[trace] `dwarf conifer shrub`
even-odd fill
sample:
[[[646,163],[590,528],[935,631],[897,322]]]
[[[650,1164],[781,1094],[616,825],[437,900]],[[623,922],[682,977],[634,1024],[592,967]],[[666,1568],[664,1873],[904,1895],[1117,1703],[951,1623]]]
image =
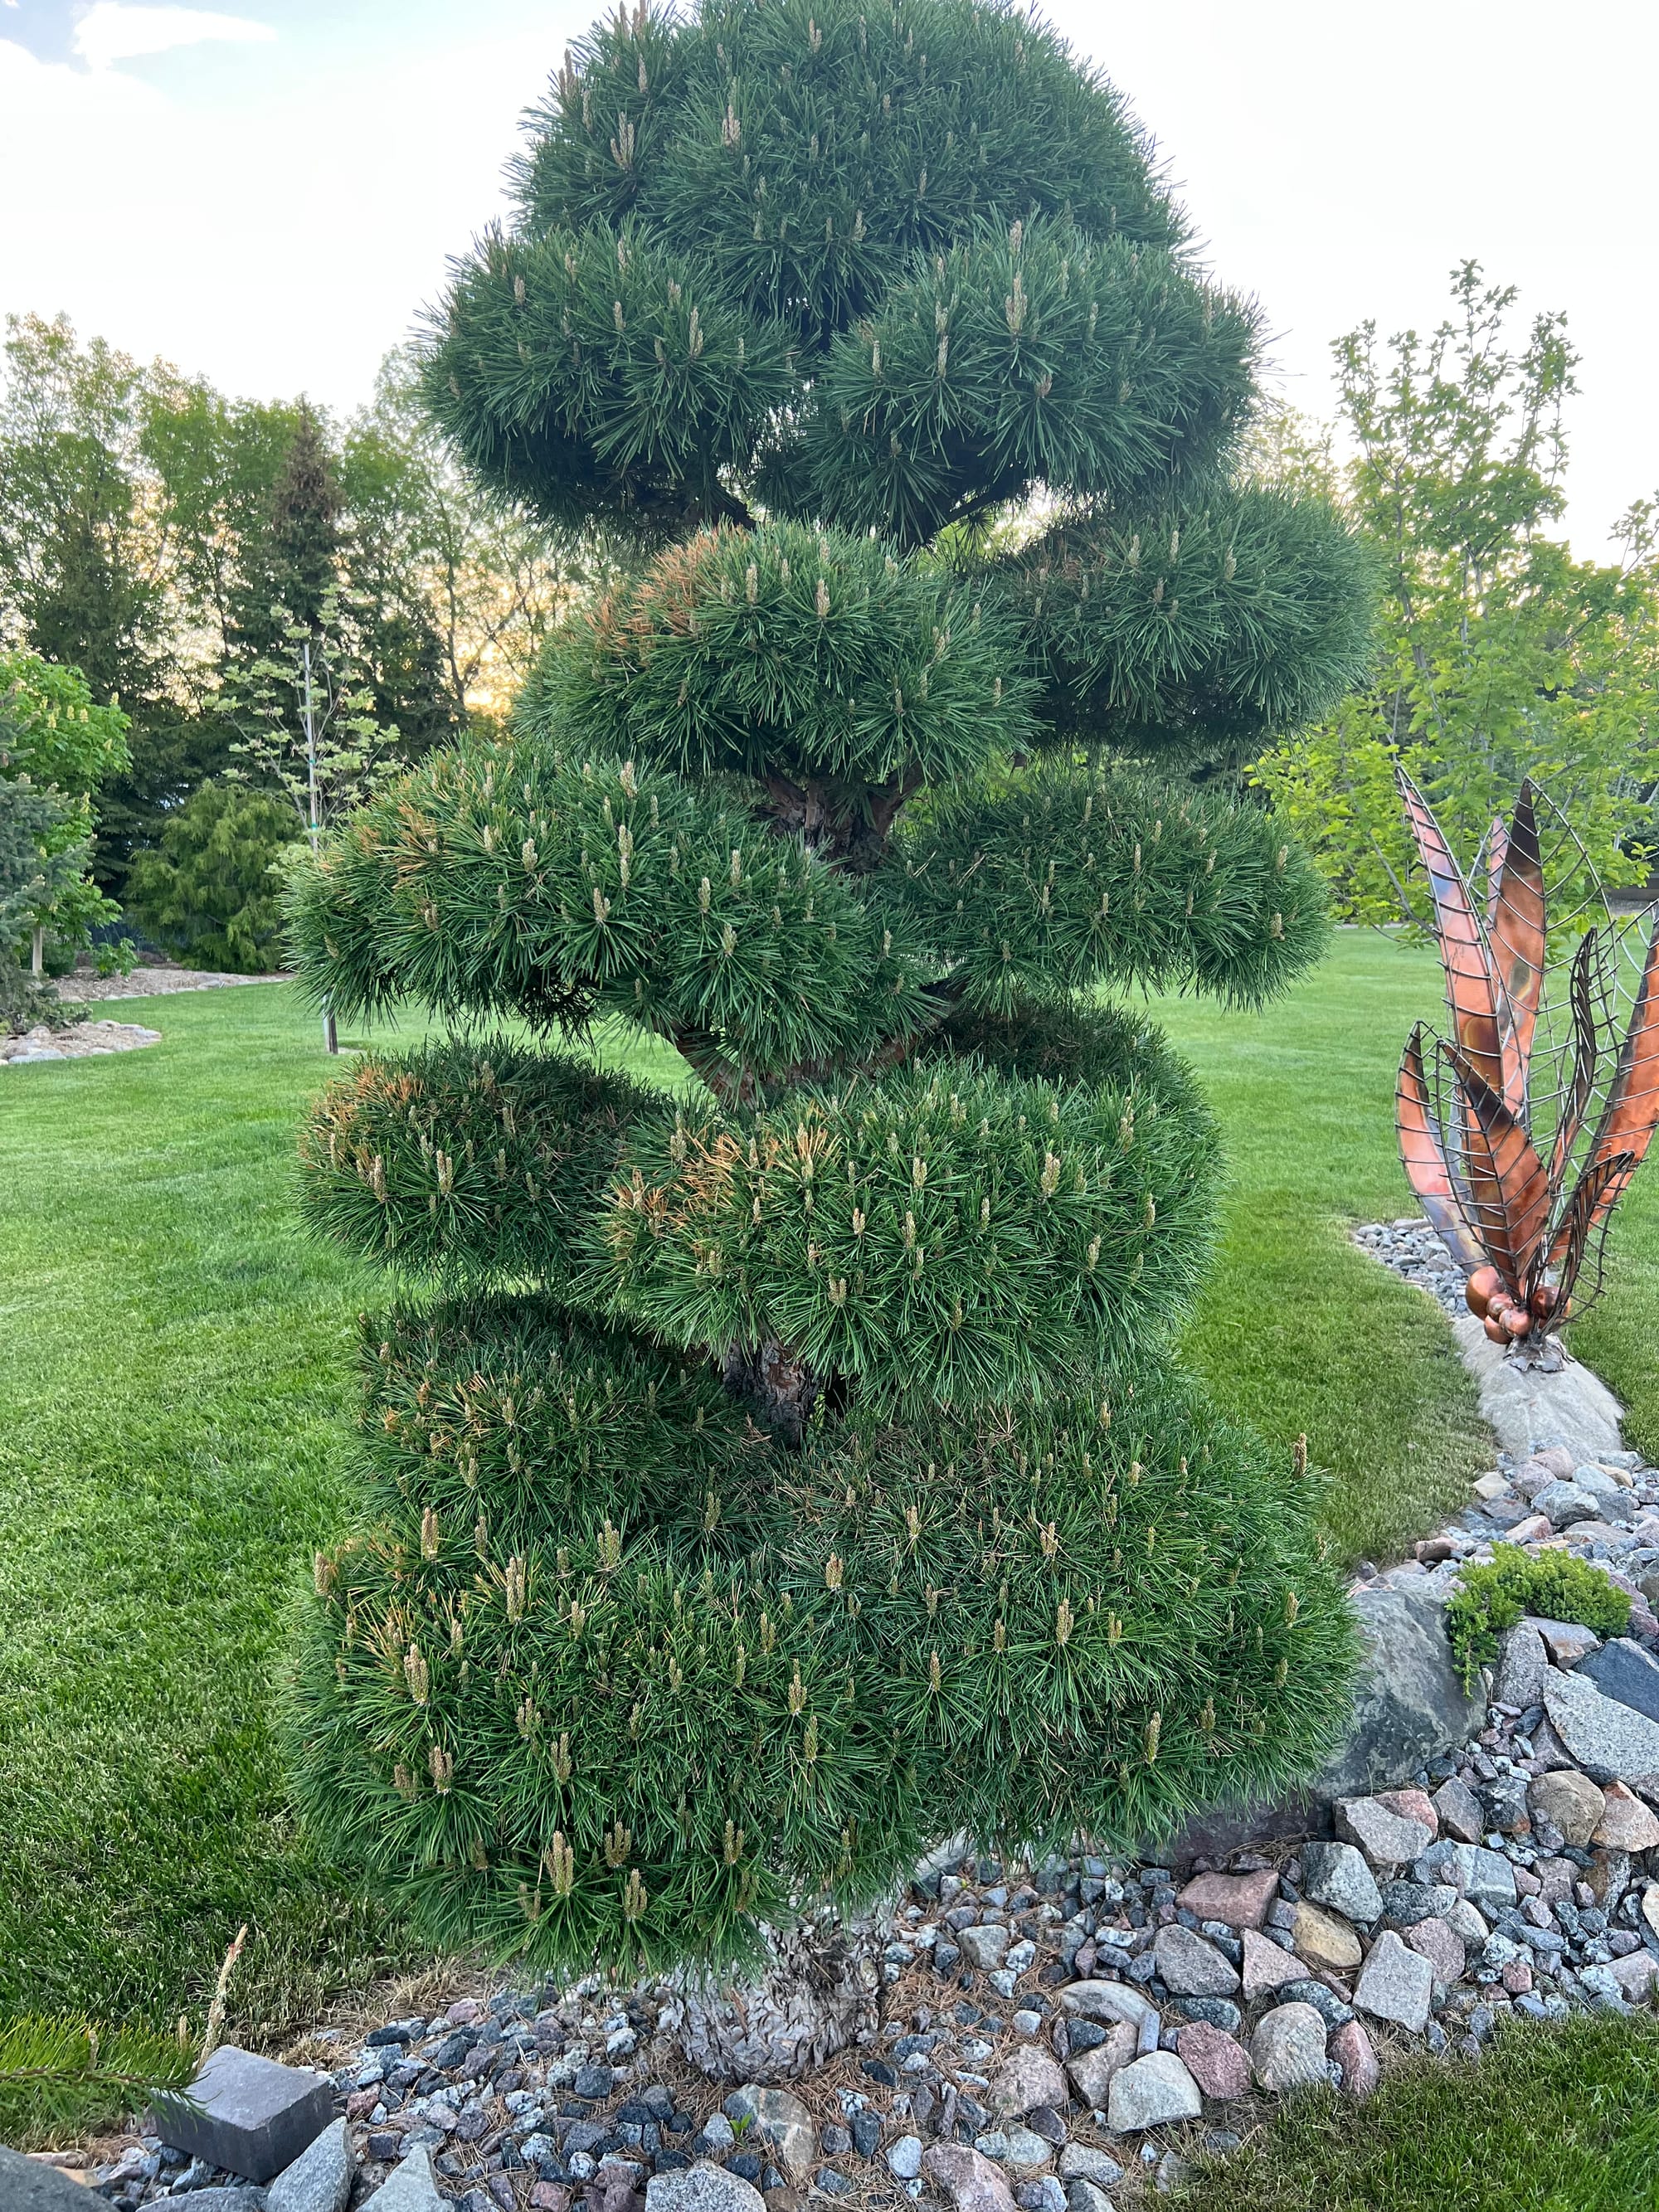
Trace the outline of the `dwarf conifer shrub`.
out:
[[[1215,1210],[1216,1133],[1188,1073],[1148,1022],[1099,998],[1139,981],[1259,1006],[1318,957],[1324,901],[1306,856],[1263,810],[1176,774],[1328,704],[1364,665],[1365,571],[1331,510],[1231,473],[1255,390],[1254,313],[1209,282],[1115,93],[1030,20],[965,0],[708,0],[684,19],[642,13],[595,27],[556,80],[518,167],[520,214],[459,270],[424,354],[428,398],[475,471],[560,521],[600,515],[634,556],[615,592],[554,642],[504,738],[439,752],[339,830],[293,891],[295,952],[312,993],[354,1020],[415,1001],[450,1020],[447,1042],[365,1057],[320,1100],[302,1139],[307,1208],[322,1231],[400,1272],[400,1303],[363,1327],[362,1527],[319,1560],[293,1698],[298,1778],[313,1817],[413,1904],[431,1932],[567,1968],[735,1960],[805,1901],[869,1898],[939,1835],[1131,1845],[1207,1801],[1272,1790],[1315,1762],[1340,1721],[1352,1649],[1340,1588],[1310,1529],[1304,1455],[1271,1453],[1170,1370],[1169,1340],[1202,1278]],[[600,1014],[672,1042],[687,1073],[672,1096],[596,1070],[582,1043]],[[1041,489],[1041,527],[988,532]]]

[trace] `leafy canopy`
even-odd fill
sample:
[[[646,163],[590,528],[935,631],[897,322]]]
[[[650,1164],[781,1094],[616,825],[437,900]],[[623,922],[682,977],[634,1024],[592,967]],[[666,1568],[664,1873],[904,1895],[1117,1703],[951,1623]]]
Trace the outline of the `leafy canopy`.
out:
[[[1381,348],[1370,323],[1336,343],[1342,420],[1357,448],[1340,490],[1348,512],[1374,550],[1382,576],[1376,677],[1326,715],[1267,750],[1255,774],[1285,818],[1315,848],[1347,918],[1379,923],[1419,909],[1407,886],[1410,846],[1395,789],[1395,762],[1404,761],[1466,866],[1525,777],[1538,782],[1577,829],[1597,871],[1611,886],[1642,881],[1652,842],[1651,794],[1659,769],[1659,542],[1650,507],[1638,502],[1622,524],[1623,559],[1616,565],[1579,562],[1548,530],[1564,509],[1562,405],[1575,390],[1576,358],[1559,314],[1538,314],[1522,334],[1512,331],[1515,290],[1490,285],[1473,262],[1454,273],[1452,314],[1425,337],[1410,330]]]

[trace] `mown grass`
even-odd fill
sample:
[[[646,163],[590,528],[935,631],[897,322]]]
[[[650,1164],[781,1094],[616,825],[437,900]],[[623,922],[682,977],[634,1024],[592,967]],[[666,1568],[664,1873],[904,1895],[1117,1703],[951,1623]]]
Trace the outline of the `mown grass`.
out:
[[[200,2000],[240,1922],[254,1930],[239,1976],[241,2008],[274,2027],[385,1963],[388,1937],[379,1916],[318,1868],[295,1832],[271,1739],[271,1706],[284,1615],[313,1549],[350,1514],[338,1432],[349,1316],[370,1286],[298,1229],[289,1167],[295,1118],[323,1072],[312,1033],[285,989],[261,987],[132,1003],[166,1041],[134,1054],[8,1071],[0,1094],[0,1515],[8,1531],[0,1620],[0,2007],[154,2017]]]
[[[1374,2098],[1359,2108],[1323,2091],[1291,2099],[1237,2152],[1161,2201],[1173,2212],[1659,2212],[1659,2024],[1651,2016],[1627,2019],[1583,2016],[1557,2030],[1516,2024],[1495,2040],[1479,2063],[1449,2065],[1422,2057],[1391,2069]]]
[[[307,1580],[313,1550],[352,1516],[343,1422],[351,1317],[381,1286],[297,1227],[291,1165],[295,1121],[328,1072],[312,1023],[285,988],[261,987],[134,1003],[125,1012],[163,1030],[164,1043],[134,1055],[15,1069],[0,1075],[0,1508],[7,1534],[0,1605],[0,2007],[158,2018],[203,2005],[226,1945],[244,1919],[253,1930],[232,1998],[242,2033],[274,2033],[409,1954],[398,1927],[312,1857],[289,1812],[271,1729],[287,1610]],[[1434,1310],[1346,1243],[1345,1220],[1405,1210],[1389,1123],[1395,1053],[1407,1021],[1435,993],[1431,963],[1378,939],[1344,936],[1329,963],[1282,1006],[1255,1018],[1177,1004],[1158,1010],[1195,1060],[1225,1126],[1232,1173],[1217,1278],[1188,1346],[1225,1403],[1281,1437],[1305,1428],[1330,1481],[1323,1510],[1345,1552],[1396,1550],[1433,1522],[1486,1451],[1463,1376]],[[1638,1311],[1596,1322],[1628,1391],[1659,1308],[1659,1227],[1642,1186],[1618,1264]]]

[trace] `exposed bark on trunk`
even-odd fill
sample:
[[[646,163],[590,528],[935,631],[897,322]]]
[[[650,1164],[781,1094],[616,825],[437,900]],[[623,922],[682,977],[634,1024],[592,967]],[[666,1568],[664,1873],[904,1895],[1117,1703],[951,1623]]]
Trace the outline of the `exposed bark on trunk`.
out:
[[[794,1448],[801,1443],[807,1424],[824,1383],[799,1357],[773,1339],[757,1347],[732,1345],[725,1357],[723,1373],[727,1389],[753,1408],[759,1419],[781,1441]]]
[[[785,1930],[763,1929],[769,1960],[763,1972],[745,1980],[713,1983],[687,1976],[677,1978],[659,2017],[659,2026],[675,2036],[689,2063],[716,2080],[774,2084],[799,2076],[851,2045],[873,2043],[882,2025],[882,1953],[889,1926],[885,1914],[845,1920],[827,1908]]]

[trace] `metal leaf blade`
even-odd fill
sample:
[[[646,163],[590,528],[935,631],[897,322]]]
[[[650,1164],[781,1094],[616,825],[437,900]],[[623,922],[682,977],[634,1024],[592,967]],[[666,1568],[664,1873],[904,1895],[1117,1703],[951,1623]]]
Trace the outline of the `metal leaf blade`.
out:
[[[1467,1222],[1453,1177],[1424,1067],[1422,1024],[1417,1025],[1408,1039],[1402,1059],[1396,1088],[1396,1127],[1401,1159],[1408,1182],[1432,1225],[1468,1273],[1483,1263],[1486,1255]]]
[[[1626,1155],[1621,1154],[1588,1166],[1576,1185],[1566,1212],[1551,1246],[1547,1264],[1557,1271],[1558,1310],[1563,1316],[1594,1230],[1605,1217],[1607,1188],[1617,1179],[1626,1177],[1637,1164]]]
[[[1463,1166],[1470,1193],[1474,1227],[1513,1298],[1524,1300],[1547,1223],[1550,1190],[1546,1170],[1525,1129],[1470,1057],[1450,1044],[1442,1048],[1456,1076],[1466,1108]]]
[[[1498,993],[1484,928],[1471,901],[1466,884],[1431,810],[1404,769],[1395,770],[1406,814],[1428,877],[1434,902],[1447,994],[1458,1046],[1491,1090],[1503,1095],[1504,1076]]]
[[[1605,1218],[1644,1157],[1659,1120],[1659,923],[1656,920],[1631,1019],[1590,1154],[1589,1167],[1622,1157],[1627,1163],[1620,1176],[1608,1182],[1597,1205],[1596,1218]]]
[[[1492,863],[1498,872],[1492,907],[1491,939],[1497,975],[1503,1067],[1503,1095],[1512,1113],[1523,1112],[1527,1102],[1528,1070],[1543,982],[1547,954],[1546,902],[1540,848],[1532,784],[1523,781],[1510,825],[1504,838],[1492,843]]]

